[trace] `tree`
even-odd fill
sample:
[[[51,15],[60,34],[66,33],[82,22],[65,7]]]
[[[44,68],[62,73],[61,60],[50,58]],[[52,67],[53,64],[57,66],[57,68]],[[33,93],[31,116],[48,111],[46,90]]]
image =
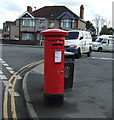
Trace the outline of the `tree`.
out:
[[[95,37],[96,39],[96,30],[92,23],[88,20],[86,23],[86,28],[91,34],[93,38],[93,41]]]
[[[93,20],[95,24],[97,37],[99,35],[100,29],[104,27],[105,24],[108,28],[110,26],[111,22],[112,21],[108,20],[97,14],[97,15],[94,16],[94,20]]]
[[[107,20],[102,17],[101,17],[100,21],[101,27],[102,28],[105,24]]]
[[[96,33],[98,37],[99,34],[99,30],[101,17],[100,15],[95,15],[95,17],[93,21],[94,21],[96,29]]]
[[[90,30],[91,35],[96,34],[96,30],[92,23],[89,21],[87,21],[86,24],[86,28],[89,32]]]
[[[105,24],[101,29],[100,35],[104,35],[102,34],[109,35],[113,35],[114,31],[114,29],[110,27],[109,29]]]

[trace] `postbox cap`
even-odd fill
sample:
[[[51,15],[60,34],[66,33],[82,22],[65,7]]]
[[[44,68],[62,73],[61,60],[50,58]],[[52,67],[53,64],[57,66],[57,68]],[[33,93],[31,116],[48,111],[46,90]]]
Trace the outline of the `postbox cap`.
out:
[[[60,29],[50,29],[46,30],[39,33],[43,36],[52,36],[50,35],[55,36],[57,36],[55,35],[60,36],[64,36],[68,35],[68,32]]]

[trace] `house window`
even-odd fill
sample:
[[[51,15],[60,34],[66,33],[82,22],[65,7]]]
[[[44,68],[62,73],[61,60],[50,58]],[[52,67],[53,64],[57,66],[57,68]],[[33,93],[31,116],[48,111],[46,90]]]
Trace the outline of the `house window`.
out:
[[[22,26],[26,26],[30,27],[34,26],[34,19],[23,19],[22,22]]]
[[[75,28],[75,20],[71,20],[71,28]]]
[[[41,28],[45,28],[45,20],[40,20],[39,28],[40,27]]]
[[[32,33],[22,33],[22,40],[34,40],[34,34]]]
[[[9,33],[10,29],[9,31],[9,26],[7,26],[7,30]]]
[[[75,28],[75,20],[71,20],[67,19],[65,20],[61,20],[61,28]]]
[[[9,26],[5,25],[7,26],[3,26],[3,31],[5,32],[9,32]]]
[[[49,28],[54,28],[55,27],[55,23],[54,20],[49,20]]]

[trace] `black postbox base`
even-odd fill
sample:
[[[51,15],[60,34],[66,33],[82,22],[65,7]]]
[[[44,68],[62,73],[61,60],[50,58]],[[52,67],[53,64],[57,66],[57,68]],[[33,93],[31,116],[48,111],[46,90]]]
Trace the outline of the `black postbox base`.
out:
[[[63,104],[64,99],[64,95],[62,94],[53,94],[55,95],[51,94],[48,94],[44,93],[44,101],[46,105],[51,106],[62,106]]]

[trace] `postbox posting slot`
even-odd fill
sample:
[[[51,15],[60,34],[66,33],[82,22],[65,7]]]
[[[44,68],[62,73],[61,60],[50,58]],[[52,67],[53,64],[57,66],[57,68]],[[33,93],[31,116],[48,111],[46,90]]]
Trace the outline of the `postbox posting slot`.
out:
[[[59,48],[63,47],[63,44],[64,42],[60,40],[56,40],[51,43],[53,48]]]
[[[54,46],[62,46],[62,44],[60,43],[56,43],[58,44],[55,43],[51,45]]]

